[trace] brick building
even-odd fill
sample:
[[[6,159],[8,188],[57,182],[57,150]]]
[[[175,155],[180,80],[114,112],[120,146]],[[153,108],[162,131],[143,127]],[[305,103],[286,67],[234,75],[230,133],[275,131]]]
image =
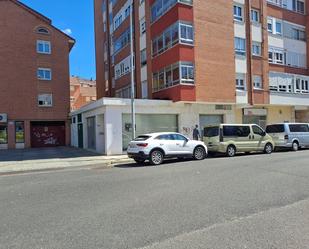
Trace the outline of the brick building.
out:
[[[7,149],[66,145],[70,144],[70,126],[69,122],[70,102],[69,71],[69,54],[76,41],[53,26],[51,20],[16,0],[0,0],[0,82],[0,149]]]
[[[200,124],[226,121],[225,117],[220,114],[221,110],[234,110],[235,122],[256,123],[264,127],[266,123],[289,121],[309,122],[309,78],[308,63],[309,1],[303,0],[236,0],[232,1],[220,0],[142,0],[138,1],[126,0],[95,0],[95,18],[97,81],[97,97],[117,97],[126,98],[130,97],[130,75],[131,71],[130,58],[130,13],[133,8],[134,42],[134,74],[137,98],[169,100],[188,103],[204,103],[213,109],[212,113],[201,112]]]
[[[75,76],[71,76],[73,77],[70,77],[70,99],[71,111],[73,111],[79,109],[83,106],[91,102],[96,101],[96,81],[92,80],[83,79]]]

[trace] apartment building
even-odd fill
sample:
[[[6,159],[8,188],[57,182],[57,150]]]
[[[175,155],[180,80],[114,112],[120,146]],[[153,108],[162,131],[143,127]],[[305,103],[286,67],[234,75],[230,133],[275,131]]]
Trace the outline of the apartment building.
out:
[[[69,63],[69,54],[76,41],[52,25],[52,21],[29,7],[16,0],[0,0],[0,82],[0,149],[8,149],[70,145],[70,122],[69,118],[70,106]]]
[[[196,103],[207,103],[215,109],[230,109],[235,106],[235,122],[253,122],[261,124],[283,121],[308,121],[309,93],[308,48],[307,44],[309,4],[304,0],[236,0],[232,1],[220,0],[141,0],[137,1],[127,0],[95,0],[96,59],[97,63],[97,97],[114,97],[129,98],[131,94],[130,77],[131,70],[133,71],[135,82],[136,97],[142,99],[157,99]],[[131,12],[133,16],[133,41],[134,53],[130,53],[130,16]],[[224,121],[224,117],[209,117],[211,123],[214,118]],[[130,57],[134,55],[134,66],[131,68]]]
[[[90,80],[81,78],[76,76],[72,76],[71,78],[70,76],[70,101],[71,111],[77,110],[81,108],[83,106],[91,102],[96,101],[96,81],[91,79]]]

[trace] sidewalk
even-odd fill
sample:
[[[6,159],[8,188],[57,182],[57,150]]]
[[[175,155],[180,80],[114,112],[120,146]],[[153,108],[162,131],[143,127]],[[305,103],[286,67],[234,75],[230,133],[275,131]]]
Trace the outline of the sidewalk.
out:
[[[60,147],[58,148],[36,149],[16,150],[12,150],[0,151],[0,174],[6,173],[10,173],[28,171],[36,171],[54,169],[60,169],[67,168],[88,166],[93,165],[106,166],[110,166],[117,163],[127,163],[134,162],[125,155],[113,156],[105,156],[99,155],[95,153],[75,148],[65,147]]]

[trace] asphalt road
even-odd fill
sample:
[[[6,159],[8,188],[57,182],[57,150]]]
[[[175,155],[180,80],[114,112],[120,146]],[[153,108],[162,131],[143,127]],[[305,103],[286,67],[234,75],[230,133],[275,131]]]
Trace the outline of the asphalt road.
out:
[[[0,248],[43,249],[92,249],[97,248],[116,249],[120,248],[177,249],[236,249],[240,248],[257,249],[304,249],[309,248],[309,150],[297,152],[277,153],[270,155],[260,155],[240,156],[233,158],[212,158],[199,162],[194,161],[178,162],[173,161],[157,167],[129,165],[120,165],[114,168],[106,169],[98,167],[54,172],[37,172],[21,175],[0,176]]]

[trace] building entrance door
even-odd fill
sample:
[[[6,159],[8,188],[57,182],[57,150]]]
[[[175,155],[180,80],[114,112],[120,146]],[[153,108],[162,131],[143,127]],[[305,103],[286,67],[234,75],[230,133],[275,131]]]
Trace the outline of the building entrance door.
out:
[[[78,125],[78,146],[79,148],[83,148],[84,147],[83,142],[83,124],[81,123],[79,124]]]

